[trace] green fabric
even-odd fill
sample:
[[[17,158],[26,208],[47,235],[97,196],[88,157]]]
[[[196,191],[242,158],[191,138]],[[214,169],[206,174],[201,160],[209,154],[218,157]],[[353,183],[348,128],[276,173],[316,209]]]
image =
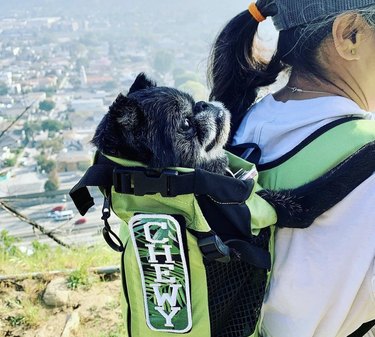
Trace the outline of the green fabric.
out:
[[[190,268],[191,292],[193,319],[193,327],[191,331],[182,335],[184,336],[191,337],[206,336],[210,336],[210,325],[207,301],[207,289],[205,269],[200,251],[194,236],[187,232],[187,238],[189,249],[189,264]],[[140,285],[142,283],[137,262],[131,240],[129,240],[129,233],[127,223],[123,222],[121,226],[120,235],[122,242],[126,243],[126,261],[124,259],[126,279],[128,290],[128,294],[132,310],[131,314],[132,328],[132,336],[157,337],[170,337],[175,334],[163,332],[156,332],[149,329],[145,321],[145,317],[142,288]],[[128,306],[126,302],[124,294],[122,292],[122,310],[125,320],[125,327],[127,330],[127,324],[126,320],[128,311]],[[128,331],[126,337],[128,336]]]
[[[316,179],[323,174],[333,168],[339,163],[355,152],[367,143],[375,140],[375,121],[369,120],[356,120],[339,125],[323,134],[296,154],[289,160],[274,168],[260,172],[259,183],[265,188],[273,189],[277,190],[289,188],[295,188]]]
[[[131,310],[132,336],[150,336],[169,337],[174,334],[163,332],[156,332],[149,329],[145,320],[145,314],[140,274],[132,242],[129,237],[128,223],[135,213],[179,214],[185,217],[187,227],[200,232],[209,232],[210,228],[193,194],[167,198],[163,197],[159,194],[140,196],[129,195],[116,193],[112,187],[112,208],[118,217],[123,220],[120,230],[120,237],[123,243],[126,243],[126,257],[124,261],[127,287]],[[187,232],[191,286],[191,294],[193,318],[193,327],[191,331],[182,335],[194,337],[210,336],[210,324],[207,294],[206,274],[201,253],[194,236]],[[254,192],[262,188],[257,184],[246,203],[251,210],[251,224],[247,224],[255,235],[262,229],[276,222],[276,214],[272,207]],[[254,170],[254,165],[240,158],[228,153],[231,171],[236,172],[241,168],[248,171]],[[139,163],[108,156],[110,160],[127,167],[145,166]],[[129,307],[122,292],[122,309],[126,321]],[[193,169],[177,168],[172,168],[180,172],[191,172]],[[257,175],[253,179],[257,181]],[[127,321],[124,325],[127,329]]]

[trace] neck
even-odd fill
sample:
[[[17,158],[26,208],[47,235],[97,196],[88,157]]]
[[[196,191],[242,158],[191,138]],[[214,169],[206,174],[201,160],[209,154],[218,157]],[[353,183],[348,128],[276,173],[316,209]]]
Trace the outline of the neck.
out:
[[[352,88],[353,87],[347,85],[345,81],[338,80],[334,81],[330,81],[329,79],[322,80],[316,77],[309,77],[303,76],[294,72],[293,71],[286,86],[278,92],[274,94],[275,99],[284,102],[290,100],[300,100],[330,96],[340,96],[345,97],[355,102],[363,109],[366,107],[366,102],[360,98]],[[303,91],[294,91],[289,88],[297,88]]]

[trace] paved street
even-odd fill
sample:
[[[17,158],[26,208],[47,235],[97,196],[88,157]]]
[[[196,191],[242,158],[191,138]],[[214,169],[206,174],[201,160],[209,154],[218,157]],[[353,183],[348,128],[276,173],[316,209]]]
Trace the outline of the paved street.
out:
[[[38,198],[26,199],[21,196],[15,199],[9,199],[8,203],[15,208],[22,214],[28,217],[52,232],[60,239],[69,244],[89,244],[103,240],[100,230],[102,226],[101,214],[102,198],[99,191],[93,189],[93,196],[95,200],[95,206],[83,217],[79,214],[69,196],[65,194],[61,194],[51,198],[42,197]],[[29,248],[33,240],[38,240],[43,243],[47,243],[51,245],[57,245],[54,241],[48,237],[33,229],[31,225],[24,222],[0,208],[0,230],[6,229],[10,234],[20,239],[18,245],[24,249]],[[54,207],[64,205],[66,210],[72,210],[74,215],[71,220],[57,221],[47,215]],[[71,188],[78,180],[76,174],[65,174],[65,180],[72,180],[69,182],[65,182],[63,186]],[[111,226],[117,233],[119,225],[119,221],[114,214],[110,219]],[[80,224],[74,223],[81,218],[85,218],[87,222]]]

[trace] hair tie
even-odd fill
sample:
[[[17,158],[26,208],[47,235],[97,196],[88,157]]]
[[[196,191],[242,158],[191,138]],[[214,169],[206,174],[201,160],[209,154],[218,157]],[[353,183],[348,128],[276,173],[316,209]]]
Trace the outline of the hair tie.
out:
[[[248,9],[253,18],[259,23],[267,19],[264,17],[258,8],[255,2],[254,2],[250,4]]]

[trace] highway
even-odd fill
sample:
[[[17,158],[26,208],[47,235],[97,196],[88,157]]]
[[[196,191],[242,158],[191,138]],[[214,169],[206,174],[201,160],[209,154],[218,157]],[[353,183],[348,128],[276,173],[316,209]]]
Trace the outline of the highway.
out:
[[[97,242],[104,241],[101,232],[103,222],[101,219],[102,198],[99,191],[93,190],[93,196],[95,200],[95,206],[84,216],[79,214],[69,196],[63,195],[57,195],[53,198],[13,199],[15,200],[6,201],[21,213],[41,225],[54,234],[65,243],[72,245],[91,244]],[[0,208],[0,230],[6,229],[10,235],[16,237],[21,241],[16,244],[23,250],[27,251],[31,246],[32,241],[37,240],[42,243],[46,243],[52,246],[58,245],[53,240],[34,229],[30,224],[23,222],[16,217]],[[60,205],[64,205],[66,209],[73,211],[74,215],[71,220],[61,221],[56,221],[47,215],[53,208]],[[118,233],[120,221],[113,213],[109,220],[113,230]],[[86,222],[82,224],[75,224],[75,222],[84,217]]]

